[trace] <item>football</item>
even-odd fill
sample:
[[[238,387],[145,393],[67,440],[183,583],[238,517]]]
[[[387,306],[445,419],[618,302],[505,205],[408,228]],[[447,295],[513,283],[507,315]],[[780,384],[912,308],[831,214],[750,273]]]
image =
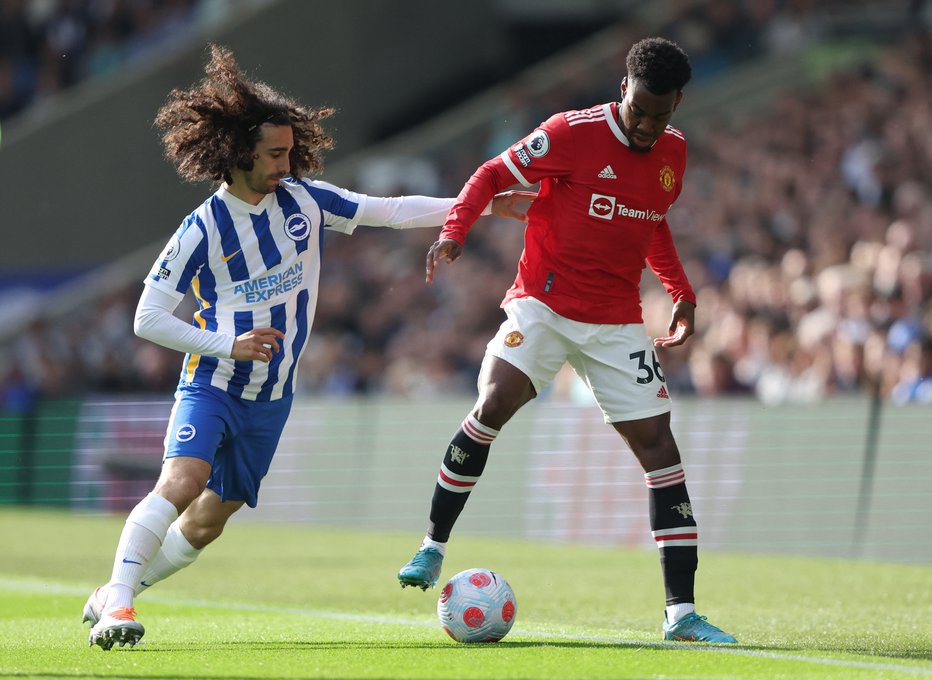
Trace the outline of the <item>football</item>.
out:
[[[460,572],[451,578],[442,589],[437,606],[437,611],[441,625],[451,638],[462,643],[496,642],[502,639],[511,629],[517,613],[517,604],[513,590],[502,576],[488,569],[476,568]]]

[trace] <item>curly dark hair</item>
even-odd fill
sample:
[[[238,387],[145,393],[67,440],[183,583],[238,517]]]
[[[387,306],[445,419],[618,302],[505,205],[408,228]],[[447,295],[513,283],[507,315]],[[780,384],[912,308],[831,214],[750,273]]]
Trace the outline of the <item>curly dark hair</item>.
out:
[[[253,168],[253,150],[261,135],[261,125],[267,122],[279,125],[292,125],[295,145],[290,153],[291,172],[295,177],[320,172],[323,166],[323,152],[333,147],[333,139],[325,133],[319,122],[334,112],[332,108],[308,109],[264,83],[249,80],[239,68],[230,49],[216,45],[209,45],[210,57],[205,69],[206,77],[195,86],[187,90],[173,89],[155,117],[154,125],[161,130],[165,154],[184,180],[194,182],[209,180],[231,182],[230,169],[236,167],[247,171]]]
[[[642,82],[651,93],[661,95],[674,91],[680,92],[691,78],[692,72],[688,56],[675,42],[659,37],[644,38],[633,45],[626,57],[628,77]]]

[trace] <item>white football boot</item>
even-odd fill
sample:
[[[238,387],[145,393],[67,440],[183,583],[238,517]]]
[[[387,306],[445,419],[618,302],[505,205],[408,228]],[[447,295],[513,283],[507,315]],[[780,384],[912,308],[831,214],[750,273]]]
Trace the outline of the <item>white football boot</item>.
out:
[[[106,586],[100,586],[94,590],[88,599],[84,607],[82,622],[90,622],[92,627],[96,625],[102,616],[103,608],[105,606],[107,597]]]
[[[134,646],[138,643],[145,631],[144,626],[135,620],[136,612],[133,607],[114,607],[103,614],[96,624],[91,628],[89,637],[88,646],[98,645],[105,651],[110,650],[115,644],[121,646],[127,645]]]

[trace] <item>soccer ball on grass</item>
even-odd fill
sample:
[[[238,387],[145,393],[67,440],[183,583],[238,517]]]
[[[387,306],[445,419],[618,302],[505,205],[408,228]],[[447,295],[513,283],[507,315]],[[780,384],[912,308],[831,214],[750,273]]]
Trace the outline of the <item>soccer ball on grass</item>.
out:
[[[509,632],[514,622],[517,611],[515,595],[507,581],[500,575],[488,569],[476,568],[460,572],[451,578],[442,590],[438,602],[437,611],[442,627],[455,641],[467,643],[499,641]]]

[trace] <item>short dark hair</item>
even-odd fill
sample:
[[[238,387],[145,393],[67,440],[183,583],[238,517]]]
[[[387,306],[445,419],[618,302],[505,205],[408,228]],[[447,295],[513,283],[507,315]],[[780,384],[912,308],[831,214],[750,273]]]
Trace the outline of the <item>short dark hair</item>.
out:
[[[651,93],[659,95],[666,94],[672,91],[681,91],[691,78],[692,73],[688,55],[675,42],[659,37],[644,38],[633,45],[626,57],[626,65],[629,78],[636,79],[643,83]]]

